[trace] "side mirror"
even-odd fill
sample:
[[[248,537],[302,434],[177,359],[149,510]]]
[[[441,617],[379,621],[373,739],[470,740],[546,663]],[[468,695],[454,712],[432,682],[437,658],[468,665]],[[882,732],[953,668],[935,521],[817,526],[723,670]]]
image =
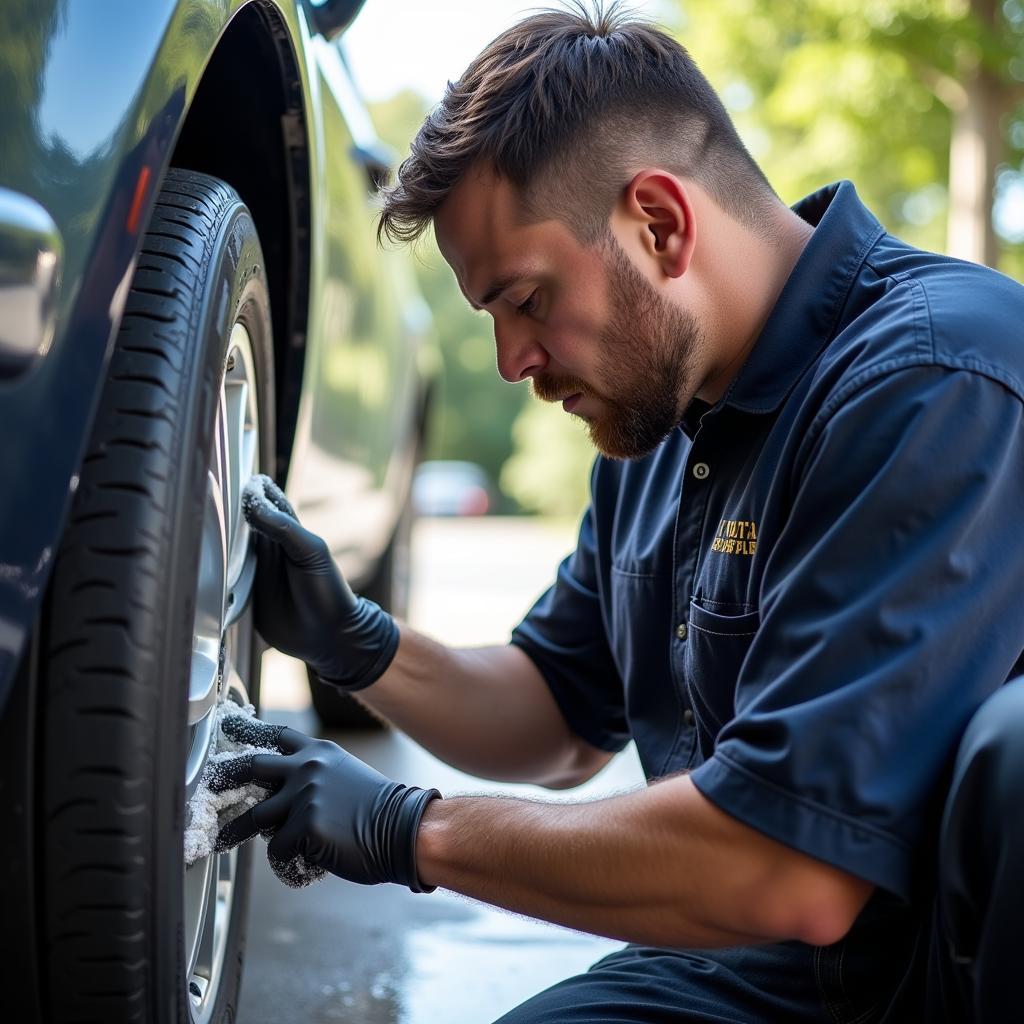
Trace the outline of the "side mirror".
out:
[[[321,0],[317,2],[311,0],[307,5],[312,26],[315,30],[329,40],[338,36],[353,22],[364,4],[366,0]]]

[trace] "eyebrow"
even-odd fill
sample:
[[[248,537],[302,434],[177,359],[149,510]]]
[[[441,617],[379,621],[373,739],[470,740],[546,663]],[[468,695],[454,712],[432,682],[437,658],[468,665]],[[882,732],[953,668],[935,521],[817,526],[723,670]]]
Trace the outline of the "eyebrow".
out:
[[[481,310],[492,302],[508,288],[524,279],[528,274],[518,271],[503,276],[493,281],[481,299],[479,305],[468,299],[469,303],[475,310]]]

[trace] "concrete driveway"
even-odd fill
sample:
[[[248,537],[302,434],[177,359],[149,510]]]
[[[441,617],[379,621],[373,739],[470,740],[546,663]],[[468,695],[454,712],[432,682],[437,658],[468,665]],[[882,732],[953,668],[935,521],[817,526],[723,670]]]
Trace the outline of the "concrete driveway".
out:
[[[395,886],[361,887],[330,877],[306,890],[290,890],[277,881],[267,866],[261,839],[258,848],[239,1024],[280,1024],[348,1021],[363,1024],[487,1024],[536,991],[580,970],[621,944],[506,914],[441,891],[417,896]],[[572,548],[575,527],[524,519],[425,520],[415,526],[411,624],[448,643],[477,645],[505,641],[511,628],[552,578],[559,559]],[[492,792],[542,795],[548,799],[582,799],[630,789],[644,782],[633,748],[625,750],[595,779],[576,790],[554,794],[531,787],[486,783],[451,769],[397,733],[331,733],[331,737],[385,773],[401,781],[439,788],[443,793]],[[276,652],[268,652],[264,666],[264,717],[316,733],[318,724],[309,706],[302,666]]]

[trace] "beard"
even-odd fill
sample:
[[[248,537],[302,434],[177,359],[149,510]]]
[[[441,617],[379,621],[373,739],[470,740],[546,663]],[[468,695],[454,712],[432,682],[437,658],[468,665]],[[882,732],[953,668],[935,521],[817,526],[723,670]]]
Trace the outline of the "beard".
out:
[[[532,382],[534,395],[549,402],[575,392],[598,400],[599,412],[586,419],[591,442],[603,455],[615,459],[634,459],[647,455],[659,445],[678,424],[696,389],[694,360],[703,343],[703,334],[693,314],[665,302],[645,277],[635,267],[614,238],[609,238],[605,244],[610,313],[609,322],[601,332],[596,371],[600,383],[591,384],[579,378],[540,374]]]

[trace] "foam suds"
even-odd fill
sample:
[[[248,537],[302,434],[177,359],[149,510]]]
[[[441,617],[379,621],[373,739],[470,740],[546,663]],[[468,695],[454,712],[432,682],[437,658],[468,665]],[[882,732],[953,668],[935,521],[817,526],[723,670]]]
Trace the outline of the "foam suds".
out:
[[[213,853],[216,839],[222,827],[267,797],[267,789],[255,783],[224,788],[232,780],[225,764],[255,753],[281,755],[275,746],[266,745],[275,728],[255,719],[253,705],[240,706],[227,700],[215,710],[216,720],[209,756],[199,783],[187,807],[187,824],[184,835],[184,854],[187,867]],[[280,880],[291,887],[304,887],[326,875],[325,869],[307,863],[304,857],[300,855],[289,862],[267,857],[272,869]],[[235,738],[228,736],[221,727],[223,720],[232,717],[231,730]],[[264,839],[269,838],[273,833],[264,833]]]
[[[247,521],[251,521],[252,508],[258,505],[268,509],[274,508],[289,515],[297,520],[297,515],[281,488],[267,474],[258,474],[251,477],[244,487],[241,499],[242,509]]]

